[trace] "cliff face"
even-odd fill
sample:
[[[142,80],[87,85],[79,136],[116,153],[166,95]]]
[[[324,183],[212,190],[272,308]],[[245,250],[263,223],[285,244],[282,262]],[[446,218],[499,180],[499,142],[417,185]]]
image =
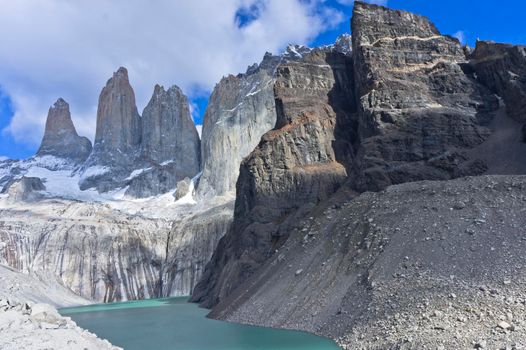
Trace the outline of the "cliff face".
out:
[[[141,117],[137,111],[134,92],[129,82],[127,70],[121,67],[107,83],[100,95],[97,116],[97,130],[94,148],[89,158],[83,166],[83,171],[79,185],[82,190],[96,188],[100,193],[127,187],[126,196],[143,198],[165,193],[176,188],[177,182],[187,177],[193,177],[199,173],[200,165],[200,140],[195,126],[191,118],[187,98],[176,85],[166,91],[162,86],[156,86],[152,97]]]
[[[471,64],[477,75],[478,80],[488,87],[492,91],[502,97],[505,104],[508,115],[522,123],[526,123],[526,47],[503,44],[499,44],[491,42],[478,41],[475,50],[471,56]]]
[[[482,174],[488,167],[482,161],[470,158],[463,152],[483,142],[491,132],[487,127],[493,116],[490,112],[498,107],[497,100],[482,86],[464,72],[463,67],[467,65],[467,59],[458,40],[440,34],[433,24],[423,17],[409,13],[356,2],[352,20],[355,79],[360,115],[360,137],[362,141],[352,181],[359,191],[378,190],[392,184],[427,179],[445,180],[461,176]]]
[[[53,275],[64,285],[78,295],[93,301],[105,302],[189,295],[200,276],[205,263],[209,260],[219,239],[227,229],[232,217],[232,208],[228,205],[189,215],[171,213],[172,217],[180,217],[174,223],[171,219],[145,216],[141,213],[132,213],[100,203],[86,203],[55,200],[32,203],[7,203],[0,200],[0,263],[24,272]]]
[[[70,160],[76,163],[80,163],[86,160],[91,152],[92,148],[91,142],[85,137],[80,137],[77,133],[72,121],[68,103],[60,98],[55,102],[54,106],[49,109],[45,130],[42,142],[36,156],[42,156],[49,155]]]
[[[352,61],[350,57],[331,48],[314,50],[296,61],[284,62],[278,66],[274,88],[277,120],[275,128],[264,135],[258,146],[242,163],[238,180],[234,223],[232,229],[222,241],[206,270],[203,279],[194,292],[193,299],[209,307],[232,291],[287,239],[290,228],[305,210],[334,193],[346,178],[346,167],[352,159],[353,123],[353,92],[349,83],[352,79]],[[335,130],[341,126],[341,133]]]
[[[510,119],[499,106],[499,98],[481,82],[473,67],[478,61],[470,62],[458,40],[440,34],[433,24],[423,17],[356,1],[352,22],[352,52],[345,53],[335,44],[332,49],[315,50],[296,63],[283,63],[278,66],[274,90],[277,120],[275,128],[263,136],[259,145],[242,163],[238,181],[234,222],[232,228],[221,241],[193,294],[193,300],[209,308],[225,300],[214,312],[221,313],[234,300],[242,304],[245,300],[246,280],[259,277],[261,265],[281,254],[283,245],[291,236],[296,241],[311,238],[299,225],[315,214],[326,204],[336,200],[331,195],[344,184],[344,196],[351,197],[365,191],[378,191],[394,184],[424,180],[447,180],[468,175],[526,173],[525,150],[515,144],[520,128],[510,132]]]
[[[202,134],[202,167],[203,171],[198,188],[198,196],[203,197],[233,195],[241,161],[245,157],[251,152],[258,143],[262,135],[274,126],[276,119],[273,91],[274,71],[281,58],[267,54],[261,64],[249,68],[245,74],[233,75],[223,78],[213,90],[204,118]]]
[[[143,111],[142,118],[142,135],[141,152],[143,157],[158,164],[166,162],[175,162],[178,168],[177,175],[179,180],[185,177],[193,177],[199,172],[200,150],[200,139],[190,113],[188,100],[179,87],[173,86],[166,90],[161,86],[157,85],[150,101]]]

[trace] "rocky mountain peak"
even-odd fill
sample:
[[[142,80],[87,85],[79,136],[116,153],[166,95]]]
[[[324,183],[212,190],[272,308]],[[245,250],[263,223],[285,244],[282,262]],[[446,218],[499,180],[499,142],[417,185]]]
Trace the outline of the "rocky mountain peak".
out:
[[[339,52],[347,55],[351,55],[352,51],[352,35],[347,33],[344,33],[337,38],[334,45],[333,44],[333,49]]]
[[[175,161],[178,165],[179,171],[184,172],[184,177],[193,177],[199,172],[200,150],[200,140],[190,112],[188,99],[179,87],[174,85],[167,90],[162,86],[156,84],[151,100],[143,111],[142,122],[142,137],[141,152],[143,156],[157,163],[169,161]]]
[[[36,156],[50,155],[80,162],[85,160],[90,154],[92,147],[91,143],[87,138],[78,136],[76,129],[71,118],[71,114],[69,109],[69,105],[64,99],[59,98],[49,110],[43,140]]]
[[[127,70],[122,67],[116,71],[103,89],[99,98],[99,102],[97,114],[97,127],[95,141],[95,150],[102,148],[106,150],[123,152],[128,151],[138,145],[141,139],[141,126],[139,114],[137,110],[134,91],[130,84]]]

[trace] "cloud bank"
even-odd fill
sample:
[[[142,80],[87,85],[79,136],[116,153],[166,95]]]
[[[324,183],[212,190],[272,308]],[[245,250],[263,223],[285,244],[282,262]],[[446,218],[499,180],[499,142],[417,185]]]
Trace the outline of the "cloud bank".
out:
[[[344,16],[321,0],[204,0],[184,1],[162,0],[81,0],[77,1],[57,0],[0,0],[0,32],[10,34],[2,36],[2,48],[0,52],[0,85],[12,101],[15,114],[9,126],[1,132],[10,134],[17,142],[34,145],[40,142],[48,109],[59,96],[70,102],[73,118],[79,134],[93,138],[98,95],[106,81],[119,66],[127,66],[140,110],[145,106],[153,91],[153,87],[157,82],[166,86],[177,84],[190,96],[197,96],[203,91],[208,91],[226,74],[242,71],[251,63],[260,61],[265,51],[278,52],[289,43],[307,43],[321,32],[344,21]]]

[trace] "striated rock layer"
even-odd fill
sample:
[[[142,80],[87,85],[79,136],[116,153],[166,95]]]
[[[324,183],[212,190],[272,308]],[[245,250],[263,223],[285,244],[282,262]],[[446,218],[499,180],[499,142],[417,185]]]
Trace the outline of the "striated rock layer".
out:
[[[468,158],[464,151],[482,143],[491,134],[487,126],[498,106],[497,100],[485,88],[464,72],[463,68],[467,63],[467,58],[458,40],[440,34],[434,25],[426,18],[402,11],[395,11],[383,7],[356,2],[352,20],[354,65],[356,94],[359,107],[359,127],[361,143],[351,181],[359,191],[378,190],[393,184],[426,179],[445,180],[461,176],[482,174],[488,167],[481,160]]]
[[[68,103],[60,97],[49,110],[44,135],[39,149],[36,156],[42,156],[49,155],[74,161],[80,163],[86,160],[92,151],[92,146],[90,141],[85,137],[80,137],[77,133],[72,121]]]
[[[189,295],[200,276],[204,265],[209,259],[218,241],[230,224],[232,208],[227,205],[203,212],[174,223],[166,218],[145,217],[139,213],[128,213],[100,203],[88,203],[54,200],[26,204],[1,202],[0,219],[0,263],[26,272],[47,273],[54,275],[66,286],[78,295],[91,300],[105,302],[172,296]]]

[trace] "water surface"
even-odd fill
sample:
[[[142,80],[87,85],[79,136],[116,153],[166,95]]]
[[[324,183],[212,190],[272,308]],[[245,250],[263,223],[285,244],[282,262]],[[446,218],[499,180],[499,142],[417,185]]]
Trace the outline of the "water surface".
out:
[[[127,350],[147,350],[151,349],[160,350],[168,349],[173,350],[307,350],[334,350],[339,348],[333,341],[307,333],[235,324],[205,318],[208,310],[199,308],[196,304],[188,303],[186,298],[162,299],[93,305],[73,308],[64,308],[59,310],[62,315],[71,317],[80,326],[96,334],[100,337],[108,340],[115,345],[123,347]]]

